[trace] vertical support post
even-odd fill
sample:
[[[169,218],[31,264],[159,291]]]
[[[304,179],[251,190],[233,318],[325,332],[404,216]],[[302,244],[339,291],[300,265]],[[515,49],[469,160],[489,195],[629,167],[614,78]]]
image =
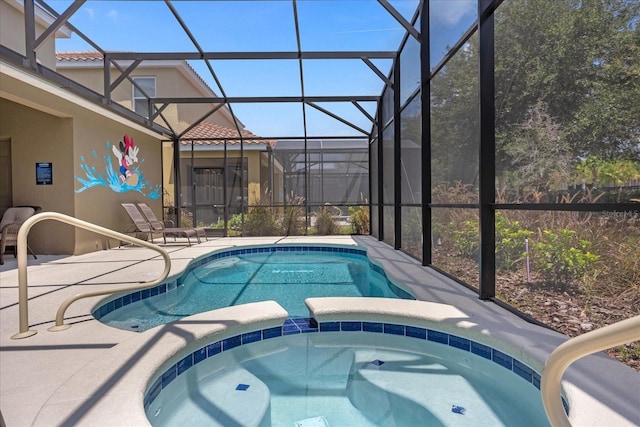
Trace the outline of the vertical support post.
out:
[[[401,131],[400,108],[400,89],[401,85],[400,68],[400,58],[398,54],[394,61],[393,82],[394,80],[393,90],[394,142],[394,167],[393,171],[394,177],[394,249],[400,249],[402,242],[402,225],[401,204],[402,196],[401,191],[402,187],[401,176],[401,171],[402,167],[401,160]]]
[[[306,107],[303,105],[305,129],[304,132],[304,168],[305,172],[304,176],[305,184],[305,196],[306,204],[305,202],[306,210],[305,215],[307,223],[306,227],[308,230],[309,219],[311,214],[310,187],[310,165],[308,149],[308,143],[306,123]],[[284,199],[285,209],[286,211],[286,201],[287,195],[285,192]]]
[[[372,173],[372,155],[371,146],[373,138],[373,131],[369,137],[367,150],[368,158],[368,171],[367,169],[368,188],[369,196],[367,200],[368,207],[369,213],[369,235],[373,235],[374,233],[372,225],[373,209],[373,192],[371,191],[372,187],[373,180]]]
[[[372,225],[373,211],[373,193],[371,190],[373,186],[372,166],[372,146],[371,148],[373,137],[373,132],[368,141],[368,177],[369,199],[369,234],[373,235],[374,233]]]
[[[32,69],[36,69],[37,66],[36,55],[34,48],[36,40],[35,19],[35,13],[34,0],[24,0],[24,12],[25,34],[25,53],[27,64],[24,64]]]
[[[181,206],[182,202],[181,197],[181,186],[180,163],[180,141],[177,137],[173,137],[173,164],[174,186],[174,200],[173,200],[176,217],[176,221],[177,227],[181,227]]]
[[[240,148],[240,181],[241,203],[241,209],[243,213],[244,211],[245,203],[244,194],[245,196],[244,189],[244,146],[243,141],[242,134],[240,134],[240,140],[239,138]],[[249,204],[249,196],[247,192],[247,207]],[[248,169],[247,172],[248,175]],[[262,196],[258,195],[260,197]]]
[[[224,139],[223,142],[224,151],[223,149],[223,171],[222,175],[223,189],[223,207],[224,229],[223,233],[224,237],[228,237],[228,226],[229,206],[230,204],[228,198],[229,198],[228,191],[228,160],[227,162],[228,154],[228,140]]]
[[[480,129],[479,172],[480,232],[480,260],[479,295],[480,299],[489,299],[495,297],[495,211],[494,207],[495,199],[495,123],[494,76],[494,0],[480,0],[478,4],[479,28],[479,95],[480,99],[479,124]]]
[[[190,170],[190,187],[191,201],[190,206],[191,206],[193,222],[192,226],[195,227],[197,223],[196,212],[196,188],[195,163],[194,142],[192,139],[190,142],[190,149],[191,147],[190,156],[191,165]]]
[[[421,77],[421,111],[422,129],[421,142],[422,200],[422,227],[423,232],[422,251],[422,265],[424,266],[432,264],[432,228],[431,221],[432,217],[431,202],[431,142],[430,99],[431,92],[430,87],[431,66],[430,59],[430,49],[429,0],[421,2],[422,8],[420,12],[420,55]]]
[[[110,75],[111,61],[108,54],[104,52],[103,59],[103,83],[104,89],[103,94],[104,92],[103,104],[110,104],[111,100],[111,82]],[[135,105],[132,105],[132,109],[135,109]],[[132,88],[132,91],[135,91],[135,88]],[[133,92],[132,94],[132,103],[133,101]]]
[[[384,180],[383,157],[383,135],[381,115],[383,100],[381,98],[378,110],[378,145],[377,149],[378,153],[377,175],[378,183],[378,230],[379,228],[378,240],[383,242],[384,238],[384,191],[383,186]]]

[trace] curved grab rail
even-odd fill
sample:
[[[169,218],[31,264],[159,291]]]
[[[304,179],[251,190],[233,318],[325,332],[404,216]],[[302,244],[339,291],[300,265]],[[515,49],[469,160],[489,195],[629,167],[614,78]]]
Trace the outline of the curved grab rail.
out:
[[[152,287],[164,281],[170,272],[171,262],[169,255],[166,250],[152,243],[105,228],[70,216],[55,212],[44,212],[32,216],[23,223],[19,230],[17,240],[17,255],[19,290],[19,332],[13,335],[11,339],[20,339],[35,335],[37,331],[29,330],[28,317],[27,257],[27,235],[34,224],[43,220],[52,219],[116,239],[148,248],[160,253],[165,261],[164,271],[158,278],[153,281],[107,289],[79,293],[68,298],[63,302],[57,311],[55,325],[48,329],[52,331],[59,331],[71,327],[64,324],[64,314],[67,308],[75,301],[84,298]]]
[[[572,427],[561,401],[561,381],[563,373],[571,363],[584,356],[633,341],[640,340],[640,316],[636,316],[573,338],[560,345],[551,353],[544,366],[541,377],[541,391],[543,403],[547,416],[553,427]]]

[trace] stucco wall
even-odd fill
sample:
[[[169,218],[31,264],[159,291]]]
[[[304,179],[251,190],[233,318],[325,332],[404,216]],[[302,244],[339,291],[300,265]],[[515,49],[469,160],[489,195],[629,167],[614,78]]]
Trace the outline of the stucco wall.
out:
[[[12,192],[14,205],[39,205],[46,211],[54,211],[74,216],[73,169],[73,128],[72,119],[56,117],[10,101],[0,98],[0,135],[11,139]],[[37,253],[73,253],[75,231],[66,225],[48,221],[35,224],[29,235],[30,246]],[[36,185],[36,177],[35,166],[37,162],[51,162],[53,167],[53,185]]]
[[[115,144],[116,148],[127,134],[139,150],[137,155],[138,163],[131,165],[139,167],[140,173],[147,185],[139,191],[118,192],[111,188],[99,185],[80,191],[84,187],[78,179],[74,180],[74,198],[76,217],[123,233],[132,222],[120,204],[124,202],[145,202],[152,208],[158,217],[162,218],[161,190],[157,198],[152,194],[155,187],[161,186],[162,178],[161,144],[158,139],[99,116],[94,113],[80,120],[74,120],[74,176],[85,179],[86,171],[82,166],[96,167],[96,173],[100,173],[103,177],[107,176],[108,161],[110,160],[114,170],[118,173],[119,161],[112,151]],[[83,230],[77,230],[75,253],[84,253],[117,245],[115,241],[108,242],[105,237]]]
[[[25,56],[25,27],[24,22],[25,20],[23,12],[8,3],[16,3],[15,0],[9,0],[9,2],[2,0],[0,3],[0,27],[2,30],[0,33],[0,44],[1,44]],[[48,68],[55,69],[56,60],[55,55],[55,38],[51,36],[39,47],[36,53],[40,63]],[[44,26],[36,22],[36,37],[39,37],[44,31]]]

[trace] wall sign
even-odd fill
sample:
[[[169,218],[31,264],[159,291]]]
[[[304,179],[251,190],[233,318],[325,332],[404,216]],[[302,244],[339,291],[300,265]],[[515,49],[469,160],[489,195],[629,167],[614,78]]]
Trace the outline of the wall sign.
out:
[[[52,176],[52,162],[36,162],[36,185],[52,185],[53,181]]]

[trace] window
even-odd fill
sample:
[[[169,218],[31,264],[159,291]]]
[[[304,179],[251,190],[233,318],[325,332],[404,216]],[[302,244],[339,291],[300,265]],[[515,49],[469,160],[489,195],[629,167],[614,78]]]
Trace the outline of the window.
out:
[[[156,97],[156,77],[133,77],[133,79],[142,90],[142,91],[135,86],[133,86],[133,110],[140,115],[149,118],[149,107],[147,97]]]

